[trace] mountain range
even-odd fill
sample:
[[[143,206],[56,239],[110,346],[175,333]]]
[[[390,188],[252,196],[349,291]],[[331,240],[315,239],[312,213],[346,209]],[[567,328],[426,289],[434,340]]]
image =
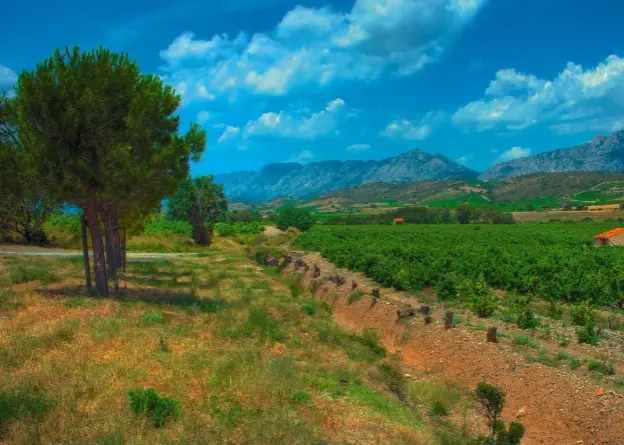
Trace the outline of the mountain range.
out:
[[[303,165],[295,162],[269,164],[258,172],[244,171],[216,175],[215,182],[223,184],[228,198],[232,200],[251,202],[262,202],[281,197],[306,198],[333,191],[370,183],[399,183],[419,181],[464,179],[476,179],[487,181],[546,172],[576,172],[583,171],[624,172],[624,129],[605,137],[599,136],[590,142],[570,148],[556,150],[495,165],[481,174],[439,154],[430,154],[418,149],[390,158],[379,161],[333,161],[313,162]]]
[[[333,161],[313,162],[303,165],[296,163],[279,163],[269,164],[258,172],[244,171],[215,176],[215,182],[223,184],[229,199],[251,202],[261,202],[284,196],[299,198],[315,196],[322,193],[374,182],[404,182],[428,180],[464,179],[475,178],[480,174],[441,155],[433,155],[417,149],[392,158],[376,161]]]

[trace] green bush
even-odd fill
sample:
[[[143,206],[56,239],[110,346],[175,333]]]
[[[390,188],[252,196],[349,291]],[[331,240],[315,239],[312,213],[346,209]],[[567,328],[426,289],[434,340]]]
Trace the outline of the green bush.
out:
[[[303,231],[310,229],[316,222],[313,216],[309,212],[291,207],[278,214],[277,221],[277,227],[281,230],[286,230],[289,228],[293,227]]]
[[[599,342],[599,338],[596,334],[594,325],[587,325],[577,329],[576,332],[578,343],[584,344],[597,345]]]
[[[430,416],[435,417],[447,416],[449,414],[449,410],[448,409],[444,403],[440,401],[437,401],[433,402],[432,406],[429,412]]]
[[[2,431],[5,431],[8,425],[13,422],[25,418],[30,418],[36,420],[40,420],[54,407],[54,403],[45,399],[41,393],[35,393],[29,390],[15,390],[10,392],[0,393],[0,439]]]
[[[301,310],[307,314],[311,316],[315,314],[316,313],[316,309],[313,305],[309,304],[304,304],[301,306]]]
[[[129,399],[132,412],[138,416],[143,417],[149,417],[156,428],[161,427],[171,420],[177,420],[181,414],[181,408],[177,401],[166,397],[159,396],[154,389],[150,389],[144,390],[140,389],[129,392]]]
[[[81,228],[80,215],[76,214],[62,213],[55,213],[51,215],[48,223],[51,227],[59,231],[68,233],[74,235],[81,235]]]
[[[479,279],[475,281],[469,280],[465,280],[458,288],[458,294],[461,299],[465,301],[470,301],[471,310],[480,317],[486,318],[494,314],[498,308],[499,304],[499,300],[492,292],[482,276]]]
[[[188,237],[192,237],[192,228],[191,224],[185,221],[174,221],[163,219],[158,219],[150,222],[145,226],[144,231],[145,235],[152,236],[164,236],[179,235]]]
[[[582,303],[576,306],[570,307],[570,316],[573,323],[578,326],[586,326],[590,325],[594,327],[595,323],[596,312],[593,308],[590,300],[587,300]]]
[[[450,275],[445,275],[443,279],[439,282],[435,288],[436,292],[437,298],[441,300],[451,300],[457,298],[458,294],[457,283],[457,279],[455,276],[448,274]]]
[[[517,326],[523,329],[536,329],[540,324],[539,320],[535,316],[533,312],[529,309],[525,309],[525,310],[519,313],[517,317],[516,322]]]

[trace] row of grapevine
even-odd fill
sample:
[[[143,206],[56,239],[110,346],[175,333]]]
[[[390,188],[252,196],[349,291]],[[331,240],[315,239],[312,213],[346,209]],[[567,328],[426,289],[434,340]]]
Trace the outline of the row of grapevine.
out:
[[[576,302],[588,299],[598,305],[608,305],[624,300],[624,248],[592,248],[592,236],[611,227],[598,224],[550,224],[546,225],[483,226],[451,226],[439,225],[417,226],[317,226],[296,240],[301,247],[317,249],[330,261],[338,266],[363,272],[384,286],[405,290],[417,290],[447,282],[459,283],[467,279],[476,280],[483,277],[491,288],[536,294],[548,300]]]

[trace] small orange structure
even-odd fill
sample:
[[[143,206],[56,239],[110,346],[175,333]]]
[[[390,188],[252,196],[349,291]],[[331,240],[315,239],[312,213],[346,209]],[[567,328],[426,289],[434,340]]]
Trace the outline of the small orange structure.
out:
[[[404,218],[399,217],[395,217],[394,219],[394,223],[395,225],[397,224],[401,224],[405,223],[405,222]]]
[[[588,211],[593,212],[594,212],[617,211],[622,209],[622,205],[618,204],[613,204],[609,205],[602,205],[588,206]]]
[[[595,236],[594,239],[594,246],[624,246],[624,228],[617,228]]]

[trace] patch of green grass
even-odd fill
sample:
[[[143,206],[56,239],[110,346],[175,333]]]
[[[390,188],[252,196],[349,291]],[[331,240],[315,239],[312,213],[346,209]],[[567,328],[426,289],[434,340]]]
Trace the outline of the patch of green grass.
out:
[[[564,352],[559,352],[555,357],[556,360],[561,361],[567,361],[571,369],[576,369],[578,368],[582,365],[582,361]]]
[[[311,400],[312,399],[311,395],[307,393],[302,391],[298,391],[298,392],[293,393],[290,400],[296,403],[305,403]]]
[[[448,409],[444,403],[440,401],[435,401],[431,407],[429,414],[430,416],[435,417],[447,416],[449,414],[449,410]]]
[[[316,312],[316,308],[314,305],[310,304],[303,304],[301,307],[301,311],[311,316],[315,314]]]
[[[348,304],[352,304],[363,299],[365,295],[366,294],[362,291],[357,290],[350,293],[348,297]]]
[[[523,346],[534,349],[538,349],[539,347],[538,343],[536,342],[531,338],[527,336],[516,336],[512,341],[512,345],[517,346]]]
[[[116,317],[93,317],[89,322],[93,324],[90,330],[90,334],[94,341],[99,342],[112,338],[120,332],[122,327],[122,321]]]
[[[381,395],[371,388],[361,385],[354,385],[347,388],[347,393],[350,399],[368,406],[376,413],[392,421],[406,425],[417,425],[421,422],[414,413],[405,406],[399,403],[392,401]]]
[[[69,308],[95,307],[97,306],[97,303],[91,300],[86,299],[82,297],[72,297],[65,301],[65,306]]]
[[[261,338],[278,342],[285,340],[284,328],[282,322],[278,320],[269,314],[264,309],[256,308],[252,309],[245,324],[228,331],[226,335],[231,338],[250,337],[255,334]]]
[[[157,310],[153,310],[146,313],[141,317],[141,323],[147,326],[151,326],[161,324],[165,322],[165,317],[163,313]]]
[[[7,277],[10,284],[19,284],[38,281],[43,284],[50,284],[58,281],[58,278],[55,274],[51,263],[47,262],[32,262],[20,261],[17,263],[9,264],[6,271]]]
[[[5,311],[9,311],[19,309],[23,305],[24,301],[23,295],[20,293],[16,293],[9,289],[2,289],[0,292],[0,312]]]
[[[149,417],[155,427],[163,427],[168,421],[177,420],[181,415],[181,408],[178,402],[170,398],[159,396],[154,389],[148,389],[146,390],[140,389],[129,392],[130,407],[133,413],[140,417]]]

